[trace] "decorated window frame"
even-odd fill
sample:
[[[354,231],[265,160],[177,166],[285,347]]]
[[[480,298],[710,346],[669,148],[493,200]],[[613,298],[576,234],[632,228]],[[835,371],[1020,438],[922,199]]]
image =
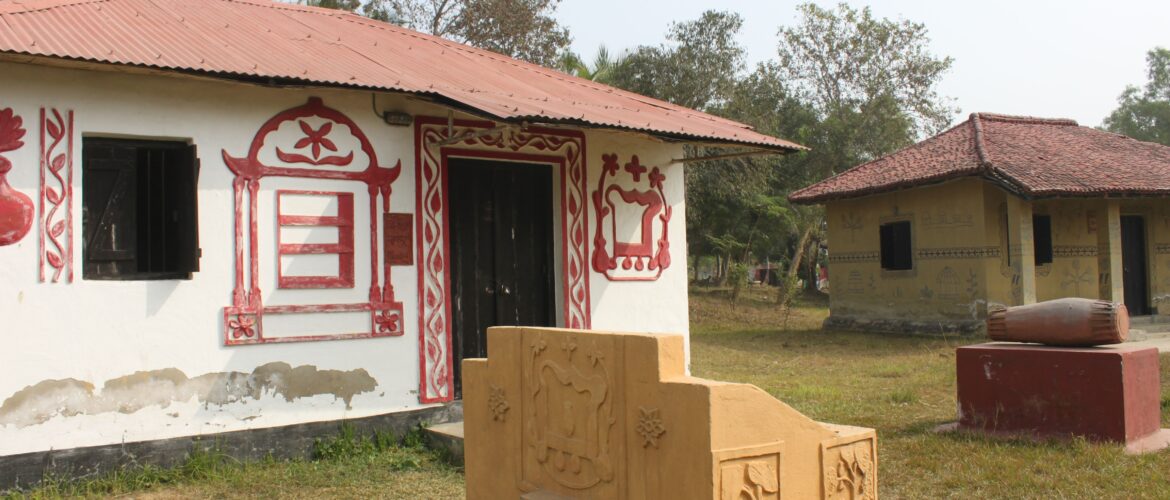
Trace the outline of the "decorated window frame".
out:
[[[277,271],[278,287],[284,289],[305,289],[350,288],[354,286],[354,198],[351,192],[301,190],[284,189],[276,191],[277,224]],[[296,255],[332,255],[337,257],[337,275],[290,275],[284,267],[285,257]],[[286,204],[286,198],[294,196],[317,197],[333,197],[336,201],[336,215],[308,215],[291,213]],[[288,228],[336,228],[337,234],[336,241],[331,243],[289,243],[286,238]]]
[[[391,278],[391,265],[385,263],[378,242],[384,242],[379,216],[390,212],[391,186],[401,173],[401,160],[392,167],[381,166],[371,142],[358,125],[342,112],[326,106],[319,97],[310,97],[305,104],[279,112],[262,125],[254,137],[245,157],[234,157],[225,150],[221,153],[227,166],[235,176],[233,183],[235,214],[235,278],[231,305],[223,308],[224,342],[227,346],[256,344],[332,340],[401,336],[404,332],[402,303],[396,300]],[[260,286],[259,231],[259,194],[261,182],[269,177],[350,181],[364,183],[368,194],[370,265],[368,301],[353,303],[317,303],[265,306]],[[349,313],[364,312],[370,314],[369,328],[364,331],[285,337],[264,335],[264,317],[273,315]],[[304,135],[290,150],[275,149],[276,163],[261,154],[271,135],[287,122],[296,122]],[[346,128],[359,145],[345,155],[331,138],[333,133],[344,133]],[[343,169],[352,165],[358,152],[369,161],[361,170]],[[308,123],[310,119],[325,122],[317,128]]]

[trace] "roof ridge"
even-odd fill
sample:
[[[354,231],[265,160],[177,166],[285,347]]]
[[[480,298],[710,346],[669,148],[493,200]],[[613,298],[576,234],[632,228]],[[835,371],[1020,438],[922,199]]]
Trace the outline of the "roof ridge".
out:
[[[981,167],[989,171],[992,169],[991,163],[987,158],[984,142],[984,133],[982,125],[982,115],[979,113],[972,113],[969,120],[973,130],[973,139],[976,155]]]
[[[1069,126],[1079,126],[1079,123],[1072,119],[1062,118],[1047,118],[1023,115],[1012,115],[982,112],[971,113],[973,119],[977,118],[982,120],[1006,122],[1025,124],[1042,125]]]

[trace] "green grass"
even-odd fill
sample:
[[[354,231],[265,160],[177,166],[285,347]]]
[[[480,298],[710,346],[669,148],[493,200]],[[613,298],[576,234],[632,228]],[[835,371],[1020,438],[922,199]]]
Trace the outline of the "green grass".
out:
[[[819,331],[828,309],[822,297],[805,296],[787,318],[772,303],[770,289],[754,287],[745,290],[737,306],[729,306],[725,291],[694,290],[691,296],[693,373],[700,377],[755,384],[816,420],[877,428],[879,436],[879,491],[884,498],[1170,498],[1170,451],[1141,456],[1126,456],[1118,446],[1094,444],[1082,440],[1041,442],[990,439],[968,434],[936,434],[934,427],[955,420],[954,351],[971,339],[911,337]],[[417,432],[400,440],[389,434],[361,436],[344,426],[336,437],[317,442],[312,460],[240,463],[215,452],[197,452],[181,467],[166,469],[151,467],[120,470],[99,478],[73,482],[51,479],[41,488],[21,495],[34,498],[131,496],[135,498],[395,498],[428,499],[463,498],[463,474],[434,453],[423,449]],[[1162,386],[1170,382],[1170,356],[1162,356]],[[1162,398],[1164,427],[1170,422],[1170,392]]]
[[[115,471],[98,478],[76,481],[50,478],[37,489],[20,493],[9,493],[6,498],[43,498],[131,496],[138,499],[223,498],[356,498],[435,499],[462,498],[464,493],[463,475],[459,469],[450,465],[437,453],[424,449],[417,430],[400,440],[388,433],[376,433],[371,436],[357,435],[349,426],[343,426],[337,436],[316,442],[313,460],[276,461],[271,459],[244,464],[215,451],[195,450],[182,466],[174,468],[138,467]]]
[[[1170,451],[1140,456],[1125,456],[1120,446],[1095,444],[1080,440],[1068,442],[989,439],[969,434],[936,434],[933,428],[956,419],[954,348],[976,340],[955,338],[932,338],[819,331],[827,310],[822,299],[808,299],[790,316],[788,332],[774,327],[781,318],[762,289],[746,296],[732,311],[721,291],[698,291],[691,294],[692,338],[692,372],[698,377],[752,383],[816,420],[876,428],[879,435],[879,492],[885,498],[1170,498]],[[1170,355],[1162,356],[1162,385],[1170,384]],[[1170,397],[1163,396],[1163,427],[1170,423]]]

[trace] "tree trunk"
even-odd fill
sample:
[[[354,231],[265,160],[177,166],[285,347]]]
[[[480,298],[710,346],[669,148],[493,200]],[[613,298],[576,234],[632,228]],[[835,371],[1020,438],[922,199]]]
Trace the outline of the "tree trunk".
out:
[[[803,231],[787,270],[785,279],[781,281],[776,300],[777,304],[782,304],[787,300],[790,290],[788,285],[797,275],[803,258],[805,253],[805,249],[808,244],[812,234],[813,228],[811,224],[803,230]]]

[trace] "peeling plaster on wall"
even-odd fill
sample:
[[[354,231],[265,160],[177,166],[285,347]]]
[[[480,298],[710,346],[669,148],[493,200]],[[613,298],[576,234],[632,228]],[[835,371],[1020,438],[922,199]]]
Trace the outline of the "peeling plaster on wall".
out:
[[[279,395],[289,402],[296,399],[321,395],[331,395],[345,402],[348,410],[354,395],[372,391],[379,385],[364,368],[347,371],[321,370],[312,365],[293,366],[283,362],[274,362],[257,367],[252,373],[232,372],[210,373],[191,378],[174,368],[140,372],[106,381],[100,393],[95,393],[93,384],[75,379],[46,380],[20,390],[0,404],[0,426],[13,425],[20,428],[43,423],[56,416],[90,415],[111,412],[130,414],[150,406],[169,407],[172,402],[190,401],[193,396],[205,406],[213,405],[222,406],[234,403],[246,403],[246,399],[258,400],[265,394]]]

